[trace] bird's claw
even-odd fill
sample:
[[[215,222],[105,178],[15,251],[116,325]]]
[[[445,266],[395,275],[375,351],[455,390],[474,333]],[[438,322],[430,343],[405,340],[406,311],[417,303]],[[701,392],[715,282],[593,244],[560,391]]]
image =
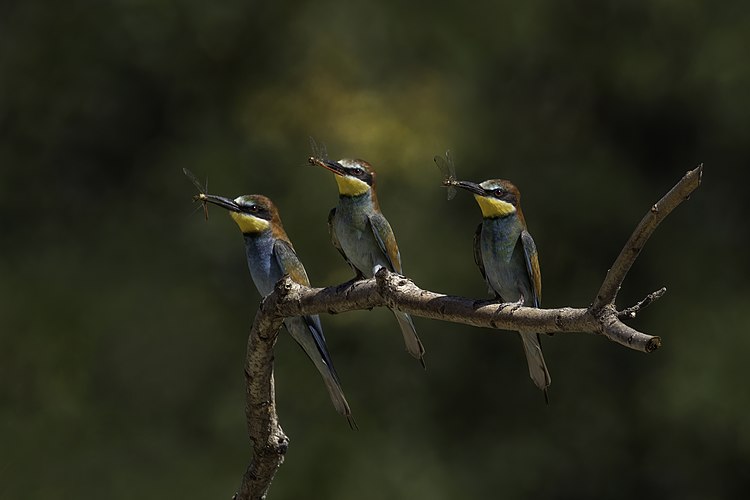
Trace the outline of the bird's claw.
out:
[[[501,302],[498,307],[498,312],[502,311],[510,306],[510,313],[512,314],[516,312],[519,308],[523,307],[524,303],[524,299],[522,296],[518,301],[512,302]]]
[[[342,290],[350,287],[356,283],[365,279],[364,275],[358,273],[358,274],[349,280],[340,284],[337,288],[340,290]]]
[[[524,305],[524,298],[525,297],[521,296],[518,301],[510,303],[512,307],[511,309],[511,313],[514,313]]]

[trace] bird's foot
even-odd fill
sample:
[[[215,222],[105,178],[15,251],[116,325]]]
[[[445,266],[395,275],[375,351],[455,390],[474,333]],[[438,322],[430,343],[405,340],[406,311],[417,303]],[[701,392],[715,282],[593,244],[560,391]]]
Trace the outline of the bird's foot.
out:
[[[525,297],[521,296],[518,301],[511,303],[512,304],[511,313],[513,313],[523,306],[524,304],[524,298]]]
[[[338,285],[338,289],[344,289],[349,287],[359,281],[361,281],[366,278],[363,274],[359,273],[357,273],[354,277],[347,281]]]
[[[518,301],[512,302],[503,302],[499,304],[498,308],[498,312],[502,311],[507,308],[510,308],[511,315],[524,305],[524,299],[522,296]]]

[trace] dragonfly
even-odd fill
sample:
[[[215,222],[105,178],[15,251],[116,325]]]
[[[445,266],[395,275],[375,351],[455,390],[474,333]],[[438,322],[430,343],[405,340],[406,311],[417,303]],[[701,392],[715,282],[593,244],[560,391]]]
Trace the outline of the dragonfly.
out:
[[[457,191],[455,187],[457,181],[456,180],[455,163],[450,151],[451,150],[447,150],[445,156],[437,155],[433,158],[435,163],[443,175],[443,180],[442,185],[447,188],[447,199],[450,200],[456,195]]]
[[[208,179],[206,179],[205,185],[201,184],[197,177],[189,170],[187,168],[183,168],[183,172],[194,185],[198,189],[199,193],[193,197],[194,201],[201,200],[206,222],[209,219],[208,214],[208,206],[206,197],[207,191]]]
[[[309,159],[309,163],[313,165],[312,159],[328,160],[327,150],[324,143],[317,143],[314,138],[310,135],[309,139],[312,155]]]

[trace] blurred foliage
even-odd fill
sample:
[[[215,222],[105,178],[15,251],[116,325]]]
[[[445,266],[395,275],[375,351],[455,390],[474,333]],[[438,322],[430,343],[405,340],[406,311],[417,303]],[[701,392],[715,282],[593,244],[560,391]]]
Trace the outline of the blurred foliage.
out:
[[[281,337],[276,358],[279,412],[292,446],[272,489],[272,498],[346,499],[549,498],[736,498],[750,489],[750,395],[743,381],[750,347],[747,198],[750,116],[750,8],[740,0],[521,2],[286,2],[131,0],[48,2],[29,0],[0,6],[0,498],[229,498],[251,456],[244,424],[242,363],[249,325],[259,300],[247,273],[241,237],[229,218],[215,209],[207,225],[189,201],[194,189],[180,172],[183,166],[208,179],[210,191],[230,197],[254,191],[272,196],[315,285],[329,285],[349,279],[350,273],[329,243],[324,221],[337,196],[331,174],[305,166],[309,135],[326,144],[331,157],[365,157],[378,171],[380,201],[398,236],[406,271],[421,287],[482,298],[486,290],[471,259],[471,240],[480,213],[468,195],[447,202],[431,157],[451,148],[461,178],[510,178],[522,189],[528,223],[541,252],[545,306],[587,306],[625,239],[646,210],[688,169],[702,161],[706,165],[703,187],[656,232],[626,281],[618,302],[624,307],[664,284],[669,293],[632,323],[663,338],[663,349],[647,357],[591,336],[559,336],[543,339],[553,381],[549,408],[528,378],[520,345],[515,335],[416,319],[427,353],[427,373],[404,353],[395,323],[386,311],[359,312],[323,318],[329,344],[361,430],[353,433],[334,412],[313,367],[286,334]]]

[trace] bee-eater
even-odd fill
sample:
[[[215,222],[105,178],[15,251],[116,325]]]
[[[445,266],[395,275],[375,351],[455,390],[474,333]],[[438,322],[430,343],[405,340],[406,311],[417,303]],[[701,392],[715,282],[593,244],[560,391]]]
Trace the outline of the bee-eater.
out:
[[[513,302],[530,307],[541,307],[541,276],[536,246],[528,230],[520,203],[520,192],[509,180],[487,180],[478,184],[466,181],[453,181],[452,184],[471,192],[478,203],[482,212],[483,220],[476,230],[474,238],[474,259],[489,287],[499,299],[506,303]],[[551,380],[542,352],[539,333],[530,332],[519,332],[522,340],[531,378],[539,389],[544,392],[545,400],[548,401],[547,390]]]
[[[337,206],[330,211],[328,219],[329,230],[332,242],[355,272],[357,278],[371,278],[381,266],[393,272],[402,273],[400,254],[392,228],[380,210],[375,189],[375,172],[367,161],[346,159],[335,161],[311,157],[308,162],[327,169],[334,173],[339,192],[339,201]],[[411,318],[408,314],[393,310],[400,327],[407,351],[425,366],[423,358],[424,348],[417,334]]]
[[[247,261],[251,276],[259,293],[264,297],[272,292],[276,283],[285,275],[301,285],[309,286],[309,279],[283,227],[278,211],[269,198],[261,195],[244,195],[233,200],[219,196],[204,194],[198,194],[195,199],[214,204],[227,209],[231,217],[239,227],[244,237]],[[320,320],[317,314],[284,319],[284,324],[292,336],[310,358],[322,376],[336,410],[346,418],[352,428],[356,428],[349,405],[344,395],[330,355],[327,348]]]

